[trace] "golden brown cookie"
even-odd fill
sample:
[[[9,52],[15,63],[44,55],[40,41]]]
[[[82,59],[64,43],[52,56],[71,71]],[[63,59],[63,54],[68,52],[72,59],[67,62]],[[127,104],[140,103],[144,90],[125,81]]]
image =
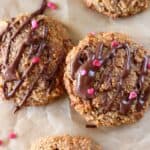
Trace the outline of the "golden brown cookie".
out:
[[[1,29],[0,42],[0,70],[1,68],[0,77],[0,93],[1,99],[12,100],[16,102],[17,106],[16,110],[20,109],[24,105],[44,105],[49,103],[56,98],[64,94],[63,82],[63,75],[64,71],[63,68],[65,57],[67,53],[71,46],[71,43],[69,37],[65,28],[61,23],[55,20],[50,17],[43,15],[46,5],[46,0],[43,0],[43,3],[40,9],[31,14],[26,14],[13,18],[9,21],[5,22],[0,22]]]
[[[64,79],[65,85],[69,95],[71,107],[76,111],[92,125],[99,126],[116,126],[124,124],[130,124],[135,122],[140,119],[143,115],[148,105],[148,99],[150,91],[150,55],[146,49],[136,43],[127,36],[123,34],[119,33],[109,33],[105,33],[90,34],[81,41],[78,46],[74,47],[67,57],[66,62],[67,66],[65,72]]]
[[[74,136],[74,137],[66,135],[67,136],[63,136],[51,137],[43,138],[38,141],[32,145],[30,150],[102,150],[101,146],[97,144],[94,142],[89,138],[78,136]]]
[[[127,17],[133,15],[134,15],[141,12],[146,9],[150,6],[150,1],[148,0],[84,0],[87,6],[88,7],[98,11],[99,13],[109,16],[113,18],[122,17]]]

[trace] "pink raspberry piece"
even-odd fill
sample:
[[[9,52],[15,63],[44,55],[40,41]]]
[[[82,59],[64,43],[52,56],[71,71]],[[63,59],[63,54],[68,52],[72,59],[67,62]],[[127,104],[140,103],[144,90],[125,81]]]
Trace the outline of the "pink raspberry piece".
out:
[[[81,75],[83,76],[87,74],[87,72],[84,68],[82,71],[81,69]]]
[[[112,41],[111,46],[113,48],[115,48],[119,46],[119,42],[117,41]]]
[[[96,35],[96,32],[91,32],[88,34],[92,35]]]
[[[38,24],[36,20],[34,19],[31,21],[32,29],[36,29],[38,26]]]
[[[56,4],[52,2],[48,2],[47,5],[47,7],[53,10],[56,10],[57,9],[57,5]]]
[[[39,63],[40,62],[40,58],[35,56],[35,57],[32,58],[32,63],[35,64]]]
[[[130,101],[131,99],[135,99],[137,97],[137,93],[134,91],[130,93],[129,97]]]
[[[17,138],[17,134],[13,132],[11,132],[8,137],[10,138],[8,139],[13,139]]]
[[[4,145],[3,144],[3,140],[0,139],[0,146]]]
[[[87,92],[89,95],[93,95],[95,91],[94,88],[89,88],[87,91]]]
[[[100,60],[96,59],[94,60],[93,60],[92,64],[94,65],[92,66],[99,67],[103,64],[102,63]]]

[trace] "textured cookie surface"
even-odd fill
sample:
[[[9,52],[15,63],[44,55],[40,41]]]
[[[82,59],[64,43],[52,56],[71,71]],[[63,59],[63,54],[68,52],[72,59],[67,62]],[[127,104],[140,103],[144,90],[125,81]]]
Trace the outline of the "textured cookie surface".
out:
[[[17,104],[18,109],[23,105],[43,105],[47,104],[57,97],[61,96],[64,93],[62,81],[63,81],[63,66],[66,55],[71,45],[67,32],[65,28],[62,24],[55,20],[50,17],[43,15],[28,14],[19,16],[7,22],[0,22],[1,29],[0,52],[0,63],[1,67],[0,80],[0,95],[2,99],[10,100],[14,100]]]
[[[66,88],[70,97],[70,103],[72,108],[74,109],[90,123],[97,126],[113,126],[117,125],[134,123],[142,117],[148,105],[148,99],[150,91],[150,57],[147,50],[135,43],[130,38],[125,35],[118,33],[98,33],[94,35],[89,35],[84,39],[80,42],[78,46],[73,48],[71,52],[68,54],[66,62],[67,66],[65,71],[64,80]]]
[[[96,144],[89,138],[78,136],[74,137],[68,136],[60,136],[56,137],[49,137],[41,139],[35,143],[31,146],[31,150],[102,150],[101,146],[97,144]]]
[[[96,10],[101,13],[105,15],[110,16],[114,18],[119,17],[125,17],[129,16],[134,15],[146,9],[150,6],[150,1],[148,0],[84,0],[86,4],[88,7]]]

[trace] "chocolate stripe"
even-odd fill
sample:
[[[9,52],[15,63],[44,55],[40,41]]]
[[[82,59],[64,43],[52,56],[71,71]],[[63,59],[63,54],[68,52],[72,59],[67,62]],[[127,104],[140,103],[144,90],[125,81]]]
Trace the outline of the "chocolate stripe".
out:
[[[98,86],[98,85],[103,82],[101,81],[106,78],[109,82],[111,78],[111,73],[110,71],[108,76],[108,74],[99,79],[98,82],[96,89],[95,94],[91,94],[91,95],[87,92],[90,87],[94,87],[95,79],[96,79],[95,75],[91,76],[87,73],[87,75],[82,75],[80,71],[85,70],[88,72],[92,71],[96,73],[96,72],[101,70],[101,66],[96,68],[92,63],[94,59],[101,61],[101,65],[105,68],[105,66],[109,60],[113,59],[116,55],[117,50],[122,49],[124,49],[126,53],[126,56],[124,64],[124,68],[123,72],[119,77],[119,83],[118,81],[116,96],[111,99],[113,100],[108,101],[107,98],[107,91],[106,93],[104,102],[105,106],[104,107],[104,111],[105,113],[111,110],[111,108],[113,104],[114,99],[116,99],[118,95],[122,92],[123,88],[124,80],[129,74],[131,69],[131,51],[129,46],[127,43],[118,45],[117,47],[113,48],[111,48],[109,53],[108,53],[104,59],[102,55],[104,49],[104,45],[100,43],[99,43],[97,48],[95,52],[88,52],[85,50],[87,54],[87,58],[84,62],[80,63],[80,56],[82,53],[81,51],[80,54],[76,56],[72,63],[71,69],[72,77],[73,78],[75,78],[76,82],[76,94],[80,97],[84,99],[88,99],[91,100],[97,96]],[[149,57],[145,56],[142,66],[142,72],[139,77],[137,85],[138,84],[139,85],[137,103],[137,111],[140,111],[143,107],[148,96],[150,87],[146,89],[145,93],[142,93],[143,86],[145,78],[145,76],[147,73],[147,66],[149,61]],[[120,113],[125,115],[129,112],[132,104],[130,100],[129,99],[129,93],[123,93],[123,95],[121,95],[120,109]],[[103,74],[105,73],[102,70]]]

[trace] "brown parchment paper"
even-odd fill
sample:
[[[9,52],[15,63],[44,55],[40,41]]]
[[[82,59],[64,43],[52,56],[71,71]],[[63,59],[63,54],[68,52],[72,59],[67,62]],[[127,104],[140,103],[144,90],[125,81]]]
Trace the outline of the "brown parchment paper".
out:
[[[52,104],[45,107],[37,107],[39,108],[31,107],[22,110],[15,115],[12,113],[13,105],[11,102],[6,102],[0,101],[0,138],[5,140],[5,145],[0,147],[0,150],[29,150],[31,143],[40,137],[44,136],[53,135],[67,134],[78,135],[84,135],[92,137],[94,140],[103,145],[104,150],[150,150],[150,110],[146,113],[144,118],[139,122],[133,125],[116,128],[87,129],[82,125],[77,122],[72,121],[69,108],[68,98],[65,97]],[[113,20],[98,14],[86,8],[81,0],[52,0],[57,3],[59,7],[59,9],[55,11],[48,10],[46,14],[51,15],[59,20],[65,24],[70,32],[72,38],[76,43],[85,36],[88,32],[95,31],[116,31],[126,33],[133,37],[137,41],[144,45],[146,47],[150,49],[150,9],[136,16],[128,18],[123,19]],[[36,9],[39,5],[42,0],[0,0],[0,18],[4,19],[12,17],[24,12],[31,12]],[[18,138],[14,140],[8,141],[7,138],[8,134],[11,130],[18,134]]]

